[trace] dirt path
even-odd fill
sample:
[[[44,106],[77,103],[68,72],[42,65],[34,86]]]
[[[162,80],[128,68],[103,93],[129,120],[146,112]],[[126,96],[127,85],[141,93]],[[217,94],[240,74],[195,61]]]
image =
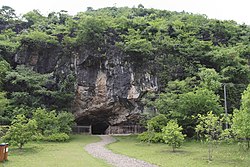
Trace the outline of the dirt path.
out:
[[[103,159],[109,163],[110,164],[117,167],[158,167],[155,165],[153,165],[143,161],[128,157],[124,155],[116,154],[109,150],[105,148],[105,145],[112,143],[116,141],[113,137],[106,135],[100,135],[100,136],[102,139],[102,141],[96,143],[88,144],[89,145],[85,146],[85,149],[87,152],[95,157]]]

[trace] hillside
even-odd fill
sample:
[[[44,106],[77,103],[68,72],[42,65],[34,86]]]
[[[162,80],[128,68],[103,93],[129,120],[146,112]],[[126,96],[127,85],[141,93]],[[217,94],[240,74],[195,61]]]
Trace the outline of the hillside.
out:
[[[224,105],[223,84],[226,84],[228,113],[232,113],[233,108],[239,108],[241,94],[246,88],[250,81],[249,70],[250,46],[249,48],[250,28],[246,25],[240,25],[233,21],[222,21],[208,18],[204,15],[199,15],[182,12],[181,13],[152,9],[147,9],[140,5],[136,8],[120,8],[112,7],[95,10],[91,8],[74,16],[69,16],[65,10],[57,13],[53,12],[46,16],[41,15],[38,11],[34,10],[27,13],[20,18],[16,17],[14,9],[4,6],[0,10],[0,70],[0,84],[1,90],[0,99],[2,123],[8,123],[17,114],[22,112],[30,116],[35,108],[42,107],[47,109],[60,111],[65,110],[73,112],[79,125],[99,124],[98,126],[114,125],[124,123],[138,123],[144,113],[153,113],[158,112],[171,115],[171,111],[181,112],[182,108],[175,107],[177,101],[184,103],[181,98],[173,97],[173,94],[198,93],[196,88],[207,88],[213,99],[215,94],[220,108]]]

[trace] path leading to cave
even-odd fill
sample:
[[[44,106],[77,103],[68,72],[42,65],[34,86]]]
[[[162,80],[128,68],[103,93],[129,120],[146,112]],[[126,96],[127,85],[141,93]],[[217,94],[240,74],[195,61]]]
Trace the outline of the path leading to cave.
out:
[[[123,155],[114,153],[106,148],[105,149],[105,145],[112,143],[116,141],[113,137],[106,135],[100,135],[99,137],[103,140],[101,141],[96,143],[88,144],[89,145],[85,146],[85,150],[94,157],[103,159],[106,161],[110,164],[116,167],[158,167],[155,165],[153,165],[141,160],[140,160]]]

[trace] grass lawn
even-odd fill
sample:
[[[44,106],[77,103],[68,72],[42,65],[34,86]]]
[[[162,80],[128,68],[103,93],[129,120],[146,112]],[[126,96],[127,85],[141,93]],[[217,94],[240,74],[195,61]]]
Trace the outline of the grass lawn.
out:
[[[240,150],[238,144],[222,144],[215,148],[213,154],[213,161],[208,163],[207,159],[208,155],[208,150],[207,146],[195,141],[185,142],[183,146],[177,152],[173,153],[171,148],[165,144],[154,144],[140,143],[136,138],[136,136],[121,136],[115,137],[118,141],[118,142],[108,145],[108,148],[114,152],[126,155],[140,159],[158,165],[162,167],[201,167],[205,166],[220,167],[250,167],[250,150],[247,152]]]
[[[73,135],[71,141],[63,143],[39,142],[34,142],[26,144],[22,150],[12,147],[10,147],[8,161],[0,164],[0,166],[9,167],[105,167],[109,166],[104,161],[94,158],[87,153],[83,148],[86,144],[99,141],[100,139],[99,137],[84,135]]]

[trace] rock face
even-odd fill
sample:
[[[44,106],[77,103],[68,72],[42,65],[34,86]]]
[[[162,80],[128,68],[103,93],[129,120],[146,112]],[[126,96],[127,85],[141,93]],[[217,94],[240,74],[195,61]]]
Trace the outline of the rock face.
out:
[[[123,52],[120,49],[113,45],[105,49],[105,51],[97,51],[89,47],[84,47],[66,54],[61,51],[57,48],[51,48],[46,50],[42,49],[34,49],[27,47],[23,49],[16,56],[15,61],[20,64],[25,64],[32,67],[35,70],[42,73],[46,73],[53,72],[57,75],[66,75],[70,72],[74,73],[76,77],[75,90],[75,100],[72,109],[76,117],[78,124],[83,125],[93,124],[95,122],[101,122],[108,125],[112,125],[130,122],[138,122],[140,115],[143,111],[143,107],[140,101],[141,97],[148,91],[157,91],[158,87],[158,82],[153,70],[149,68],[150,64],[146,63],[141,60],[134,60]]]

